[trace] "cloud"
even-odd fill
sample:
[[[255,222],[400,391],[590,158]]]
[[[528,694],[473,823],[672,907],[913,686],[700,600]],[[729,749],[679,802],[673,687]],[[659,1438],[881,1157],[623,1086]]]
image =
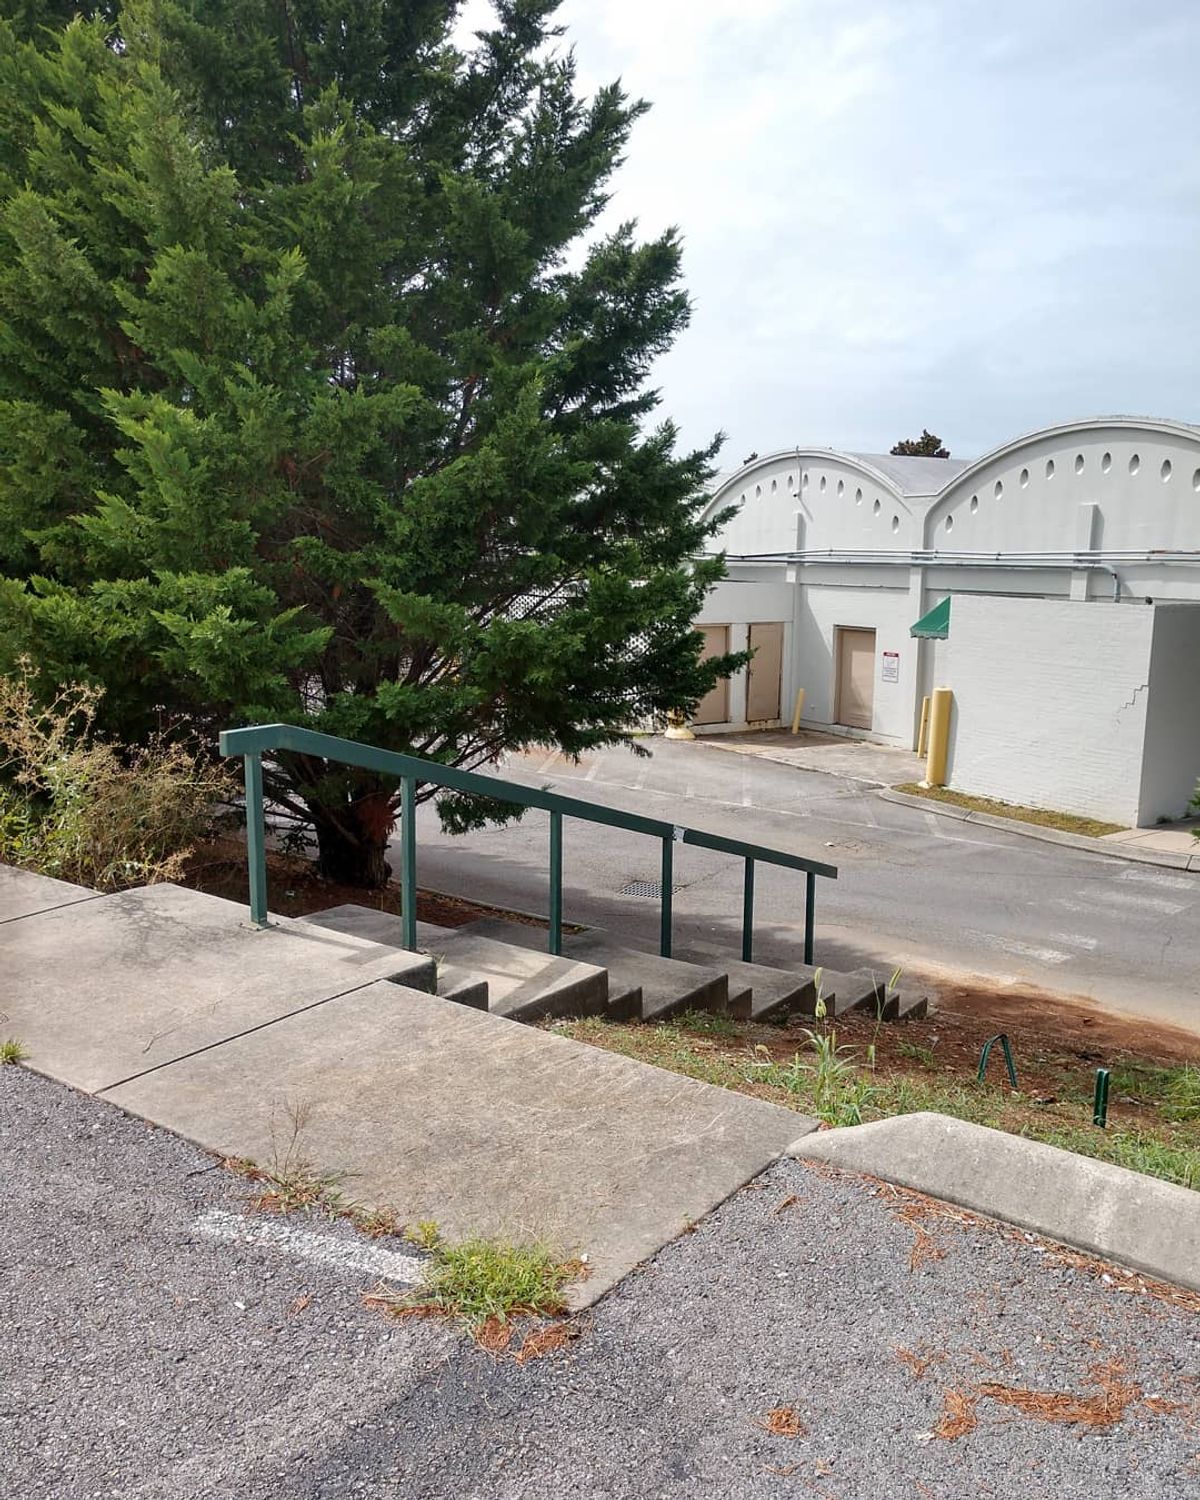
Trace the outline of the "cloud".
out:
[[[727,455],[812,441],[874,450],[929,425],[958,453],[978,452],[1034,425],[1111,410],[1197,418],[1195,249],[1200,228],[1200,99],[1191,74],[1200,49],[1200,6],[1181,0],[1133,9],[1120,0],[849,0],[565,0],[560,12],[586,88],[616,76],[655,106],[637,128],[608,215],[637,218],[647,235],[677,223],[685,235],[685,276],[697,307],[692,326],[655,371],[664,406],[695,444],[720,427],[731,433]]]

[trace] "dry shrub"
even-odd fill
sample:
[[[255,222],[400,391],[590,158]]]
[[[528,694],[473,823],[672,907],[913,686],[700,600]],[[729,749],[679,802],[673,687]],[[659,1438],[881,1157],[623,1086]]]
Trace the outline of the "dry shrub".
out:
[[[16,676],[0,677],[0,861],[106,892],[178,877],[195,843],[210,833],[217,807],[234,795],[234,780],[224,768],[212,765],[195,750],[157,735],[139,747],[125,747],[98,737],[94,725],[102,689],[81,684],[62,686],[47,704],[36,691],[31,663],[23,661]]]

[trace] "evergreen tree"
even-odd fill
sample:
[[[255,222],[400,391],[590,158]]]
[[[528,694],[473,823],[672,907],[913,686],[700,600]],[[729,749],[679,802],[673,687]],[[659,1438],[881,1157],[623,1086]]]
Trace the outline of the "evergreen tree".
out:
[[[889,450],[892,455],[933,457],[938,458],[947,458],[951,456],[949,450],[943,446],[939,437],[924,428],[920,438],[900,440]]]
[[[740,657],[702,663],[691,621],[722,564],[697,558],[723,518],[702,519],[714,448],[681,454],[645,378],[688,317],[676,233],[640,243],[629,223],[600,238],[592,231],[640,104],[612,85],[583,100],[552,20],[557,0],[498,0],[494,25],[465,52],[451,45],[454,0],[133,0],[71,15],[64,4],[0,3],[0,667],[28,651],[47,679],[101,682],[106,726],[131,739],[162,723],[208,737],[235,723],[280,719],[469,767],[518,747],[550,743],[570,754],[623,740],[638,720],[695,703]],[[366,885],[383,881],[395,786],[301,756],[268,767],[268,792],[314,825],[325,873]],[[443,801],[443,817],[466,824],[484,812]]]

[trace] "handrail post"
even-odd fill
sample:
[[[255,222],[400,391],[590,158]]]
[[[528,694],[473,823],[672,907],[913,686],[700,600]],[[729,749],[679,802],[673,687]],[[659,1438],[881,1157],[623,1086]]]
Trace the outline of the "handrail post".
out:
[[[804,963],[810,967],[813,963],[816,875],[810,870],[806,876],[804,948]]]
[[[401,783],[402,848],[401,889],[404,946],[409,951],[417,951],[416,883],[416,784],[414,776],[405,776]]]
[[[265,852],[265,825],[261,753],[255,752],[244,756],[245,809],[251,922],[260,927],[268,927],[267,894],[267,878]]]
[[[745,861],[743,899],[742,960],[748,963],[753,961],[753,919],[754,897],[755,862],[753,858],[747,857]]]
[[[671,957],[672,947],[673,850],[673,835],[664,837],[662,841],[660,953],[664,957]]]
[[[549,952],[553,955],[561,955],[562,949],[562,813],[553,810],[550,814],[550,882],[549,905]]]

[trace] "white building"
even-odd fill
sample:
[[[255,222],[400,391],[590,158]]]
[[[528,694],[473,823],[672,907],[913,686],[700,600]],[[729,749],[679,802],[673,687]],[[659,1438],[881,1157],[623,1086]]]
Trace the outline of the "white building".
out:
[[[757,458],[721,482],[709,513],[735,508],[713,546],[727,555],[728,578],[711,591],[698,622],[710,653],[755,648],[752,666],[717,687],[698,707],[693,721],[706,732],[789,723],[797,691],[804,690],[803,725],[915,748],[923,697],[942,686],[955,692],[947,784],[965,791],[1137,825],[1182,815],[1200,774],[1200,426],[1118,416],[1051,427],[1018,439],[973,462],[796,449]]]

